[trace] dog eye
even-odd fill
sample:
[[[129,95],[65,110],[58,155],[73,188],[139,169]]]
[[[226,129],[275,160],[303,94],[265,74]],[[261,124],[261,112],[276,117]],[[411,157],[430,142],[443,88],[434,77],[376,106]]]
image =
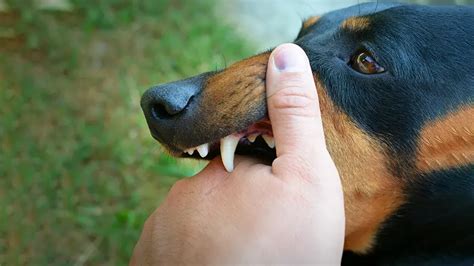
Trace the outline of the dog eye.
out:
[[[386,70],[381,66],[379,65],[370,53],[370,52],[366,51],[362,51],[355,54],[355,56],[351,59],[350,64],[353,69],[361,73],[366,74],[375,74],[384,72]]]

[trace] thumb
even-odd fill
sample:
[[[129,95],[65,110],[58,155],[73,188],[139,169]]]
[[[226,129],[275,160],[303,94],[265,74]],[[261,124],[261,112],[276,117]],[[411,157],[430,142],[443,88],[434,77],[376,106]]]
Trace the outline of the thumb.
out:
[[[276,146],[277,158],[283,157],[286,155],[295,155],[298,157],[309,160],[322,154],[327,155],[317,93],[311,68],[307,57],[304,51],[298,46],[294,44],[284,44],[277,47],[270,56],[267,71],[266,81],[267,103],[269,114]]]

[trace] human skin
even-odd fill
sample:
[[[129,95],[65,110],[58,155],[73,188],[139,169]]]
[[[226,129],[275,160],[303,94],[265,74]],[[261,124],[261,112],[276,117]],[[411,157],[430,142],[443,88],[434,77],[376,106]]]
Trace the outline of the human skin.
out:
[[[136,245],[130,265],[223,264],[304,264],[339,265],[342,257],[345,224],[342,188],[337,170],[326,148],[317,94],[308,59],[303,50],[294,44],[284,44],[274,50],[269,59],[266,83],[268,111],[275,140],[277,157],[270,166],[263,164],[256,159],[236,156],[234,172],[229,173],[224,170],[220,158],[213,159],[204,170],[195,176],[178,181],[171,189],[165,200],[146,221],[140,239]]]

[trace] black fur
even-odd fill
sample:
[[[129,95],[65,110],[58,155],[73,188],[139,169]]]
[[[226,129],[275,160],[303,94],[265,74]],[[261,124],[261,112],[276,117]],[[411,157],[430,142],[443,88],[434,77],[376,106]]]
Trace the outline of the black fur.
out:
[[[393,169],[402,178],[414,180],[406,190],[407,202],[386,223],[378,234],[375,247],[367,255],[359,255],[349,252],[344,254],[343,265],[474,265],[474,165],[422,175],[412,172],[418,135],[423,125],[430,121],[462,106],[472,106],[474,97],[474,7],[432,7],[412,5],[378,6],[380,10],[373,12],[374,4],[366,4],[331,13],[321,18],[316,24],[300,33],[296,41],[308,54],[314,72],[318,74],[333,101],[356,121],[360,127],[388,144],[395,159]],[[360,74],[349,67],[348,62],[353,54],[362,48],[371,51],[378,61],[387,71],[381,74],[369,75]],[[361,14],[367,17],[371,26],[358,32],[339,28],[343,20]]]
[[[432,7],[412,5],[391,7],[379,4],[379,9],[385,9],[372,14],[376,4],[366,4],[361,7],[357,6],[328,14],[295,41],[308,54],[314,72],[318,73],[333,101],[358,122],[360,127],[387,142],[393,148],[394,156],[400,158],[410,158],[414,151],[414,143],[423,124],[460,106],[472,104],[474,93],[474,7]],[[388,71],[375,75],[363,75],[351,69],[347,63],[352,55],[362,48],[371,51],[378,61]],[[352,32],[341,30],[340,26],[343,20],[361,13],[370,19],[370,27],[366,30]]]
[[[388,220],[379,234],[374,248],[368,255],[357,255],[350,252],[345,252],[342,265],[473,265],[474,259],[474,165],[459,168],[435,172],[424,176],[415,177],[416,182],[411,185],[406,192],[408,196],[407,202]]]

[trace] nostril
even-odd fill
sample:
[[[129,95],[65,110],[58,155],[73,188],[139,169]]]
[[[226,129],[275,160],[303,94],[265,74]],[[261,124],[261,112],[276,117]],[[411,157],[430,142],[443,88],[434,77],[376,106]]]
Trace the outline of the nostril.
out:
[[[170,112],[164,105],[159,103],[154,103],[156,104],[152,104],[151,109],[151,115],[152,115],[154,119],[158,120],[163,119],[168,119],[173,118],[171,117],[180,111],[174,112]]]
[[[150,103],[150,112],[153,119],[157,120],[170,119],[177,115],[178,115],[185,110],[193,98],[194,97],[191,97],[185,101],[157,101]]]
[[[151,88],[142,96],[141,105],[147,117],[153,120],[175,120],[185,112],[196,94],[196,90],[200,89],[199,84],[194,84],[193,79],[190,79],[157,86]]]

